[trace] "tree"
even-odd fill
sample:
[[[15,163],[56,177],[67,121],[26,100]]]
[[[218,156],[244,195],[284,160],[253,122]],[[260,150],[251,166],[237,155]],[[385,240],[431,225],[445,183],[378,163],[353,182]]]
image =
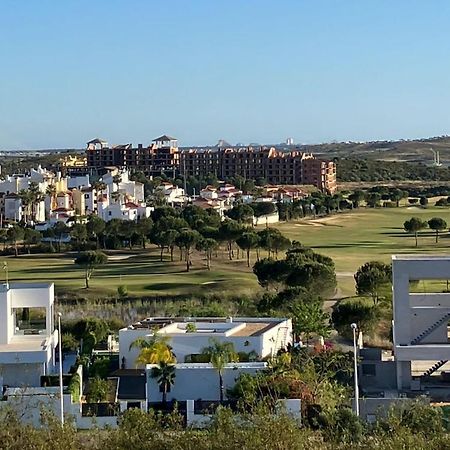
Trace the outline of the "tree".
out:
[[[229,219],[224,221],[220,226],[218,232],[218,239],[227,242],[227,248],[230,261],[233,259],[233,244],[236,240],[241,234],[243,230],[242,225],[237,222],[233,220]]]
[[[89,379],[89,383],[87,397],[87,402],[92,403],[104,402],[107,398],[109,388],[109,384],[107,380],[104,380],[98,377],[93,378]]]
[[[416,217],[412,217],[412,218],[404,222],[404,230],[409,233],[413,233],[415,237],[415,245],[417,248],[418,244],[418,232],[428,226],[428,224],[426,221],[422,221],[421,219]]]
[[[241,249],[246,251],[247,261],[247,266],[250,267],[250,251],[253,249],[258,247],[260,240],[258,234],[254,232],[244,232],[236,241],[237,244]]]
[[[88,251],[81,254],[75,260],[75,264],[83,267],[85,272],[85,285],[86,289],[89,288],[89,281],[92,276],[94,271],[98,266],[106,263],[108,258],[103,252],[97,251]]]
[[[175,366],[172,364],[168,364],[162,361],[161,361],[157,367],[153,367],[151,371],[151,377],[156,379],[157,383],[159,384],[160,392],[162,392],[162,403],[166,405],[167,399],[167,394],[170,390],[170,387],[174,384],[175,378]]]
[[[389,197],[391,201],[393,201],[395,202],[397,207],[399,207],[400,201],[403,199],[408,197],[408,192],[400,189],[393,189],[390,193]]]
[[[135,363],[144,365],[149,364],[159,364],[163,362],[167,364],[173,364],[177,361],[169,343],[169,338],[155,333],[149,339],[145,338],[139,338],[132,342],[129,348],[140,348],[140,353]]]
[[[204,251],[205,253],[207,264],[207,269],[210,270],[211,266],[211,264],[212,254],[215,249],[217,249],[218,245],[217,241],[211,238],[201,238],[196,244],[196,249],[199,251]]]
[[[424,196],[421,196],[419,200],[421,206],[426,207],[428,204],[428,198]]]
[[[260,243],[260,247],[268,251],[268,257],[270,258],[272,252],[277,251],[278,247],[283,244],[281,243],[281,239],[283,239],[283,236],[279,230],[275,228],[266,228],[258,232]]]
[[[243,223],[251,222],[254,214],[253,208],[249,205],[245,204],[239,204],[234,206],[230,210],[226,211],[226,216],[235,221]]]
[[[377,192],[368,192],[366,196],[366,203],[368,207],[370,207],[374,208],[380,205],[381,195]]]
[[[365,304],[360,301],[350,301],[348,302],[340,302],[334,307],[331,318],[332,318],[332,322],[337,331],[343,336],[350,338],[352,334],[351,325],[352,323],[356,323],[359,330],[363,331],[364,333],[371,334],[375,326],[379,320],[379,312],[378,307]]]
[[[197,231],[189,230],[182,230],[178,235],[175,240],[178,246],[184,249],[184,252],[186,264],[186,272],[189,272],[191,264],[190,253],[191,255],[191,249],[195,244],[195,243],[201,239],[201,235]]]
[[[95,237],[97,245],[97,250],[99,247],[99,236],[103,234],[105,230],[106,226],[106,222],[102,219],[99,217],[95,215],[90,215],[87,222],[86,226],[87,232],[89,236]]]
[[[221,342],[216,339],[212,338],[209,341],[210,345],[204,348],[201,353],[209,357],[209,361],[219,374],[220,403],[224,401],[224,390],[223,373],[227,364],[239,361],[239,357],[235,350],[232,342]]]
[[[356,284],[356,290],[358,295],[371,295],[374,305],[378,304],[379,296],[379,289],[391,282],[392,276],[392,269],[390,265],[377,261],[372,261],[366,263],[360,267],[355,274],[354,277]]]
[[[87,237],[87,229],[85,224],[81,223],[75,223],[72,227],[70,231],[70,233],[71,237],[75,239],[78,251],[79,250],[80,250],[82,246],[86,241]]]
[[[435,242],[438,243],[439,235],[439,231],[441,231],[447,229],[447,223],[444,219],[437,217],[431,218],[433,219],[428,220],[428,224],[429,228],[435,231],[436,235]]]
[[[65,223],[61,221],[58,221],[52,228],[54,235],[57,239],[58,243],[58,250],[60,253],[61,249],[61,245],[63,237],[68,233],[69,229]]]
[[[293,321],[293,331],[298,335],[304,335],[308,344],[311,334],[314,334],[326,337],[331,330],[330,323],[330,316],[323,311],[323,304],[319,301],[304,301],[304,300],[295,303],[291,308],[291,313]]]
[[[15,255],[17,258],[18,254],[18,245],[17,245],[19,240],[23,239],[24,235],[24,231],[21,227],[16,224],[15,224],[10,228],[8,229],[7,234],[8,241],[12,243],[14,246]]]
[[[274,213],[276,208],[275,204],[271,202],[257,202],[251,204],[255,216],[258,217],[269,215]]]
[[[146,241],[150,236],[153,226],[153,222],[151,218],[146,218],[144,217],[139,220],[136,225],[136,229],[135,230],[140,239],[142,243],[142,246],[145,250],[146,246]]]
[[[355,191],[349,195],[348,199],[353,203],[354,208],[359,208],[361,201],[363,201],[365,199],[365,195],[364,191],[360,190],[357,190]]]
[[[23,240],[24,238],[24,243],[27,247],[28,254],[29,253],[31,252],[31,245],[35,245],[39,243],[42,237],[41,233],[39,231],[29,228],[25,228],[24,231],[24,235]]]

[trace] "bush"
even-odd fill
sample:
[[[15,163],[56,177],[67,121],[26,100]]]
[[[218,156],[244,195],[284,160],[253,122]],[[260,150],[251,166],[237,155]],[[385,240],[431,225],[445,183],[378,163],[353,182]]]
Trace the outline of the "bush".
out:
[[[125,285],[121,285],[117,288],[117,292],[119,299],[123,299],[127,297],[128,295],[127,287]]]
[[[71,394],[72,395],[72,399],[75,403],[79,401],[81,385],[80,386],[81,381],[80,377],[77,372],[72,375],[72,376],[68,386],[68,390]]]

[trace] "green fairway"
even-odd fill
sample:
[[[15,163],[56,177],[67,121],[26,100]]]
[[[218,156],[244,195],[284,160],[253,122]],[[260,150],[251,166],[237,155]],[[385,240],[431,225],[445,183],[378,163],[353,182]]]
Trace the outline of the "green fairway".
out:
[[[256,278],[242,261],[238,262],[229,262],[224,258],[213,262],[211,271],[206,270],[204,263],[200,258],[195,258],[193,266],[189,273],[185,272],[185,263],[164,261],[160,262],[155,250],[145,252],[128,252],[114,253],[106,265],[96,269],[88,290],[84,289],[84,271],[73,263],[74,255],[28,255],[4,258],[8,261],[9,277],[10,281],[51,281],[55,283],[56,289],[58,294],[75,293],[82,297],[98,298],[104,296],[113,296],[117,294],[117,288],[122,285],[126,286],[130,295],[154,297],[199,295],[204,296],[215,294],[223,295],[240,294],[250,294],[259,288]]]
[[[160,297],[173,296],[241,295],[254,293],[260,290],[256,278],[243,260],[229,261],[223,251],[218,258],[213,258],[211,271],[207,271],[202,256],[194,252],[192,269],[189,273],[185,272],[185,264],[178,261],[171,263],[166,254],[164,262],[159,262],[159,253],[156,248],[145,251],[140,250],[109,252],[109,263],[96,270],[89,290],[84,289],[83,271],[73,263],[74,255],[24,255],[17,257],[7,257],[10,281],[54,281],[58,294],[73,293],[83,297],[97,298],[116,295],[118,286],[125,285],[131,296]],[[403,231],[403,222],[415,215],[425,220],[434,217],[443,217],[450,225],[450,209],[431,207],[424,209],[417,207],[403,207],[399,208],[361,209],[318,219],[310,219],[278,224],[278,228],[292,240],[297,240],[321,253],[332,257],[335,262],[338,280],[338,296],[354,295],[353,275],[359,266],[370,260],[378,260],[389,262],[392,254],[401,253],[441,253],[450,251],[450,234],[443,232],[438,244],[435,243],[434,231],[428,230],[419,233],[419,247],[415,248],[414,237]]]
[[[361,209],[314,220],[305,220],[294,223],[282,223],[277,227],[291,239],[300,241],[303,245],[310,246],[319,252],[329,256],[335,261],[339,284],[342,294],[347,295],[354,294],[353,274],[361,264],[371,260],[379,260],[390,263],[391,254],[404,253],[437,253],[450,252],[450,236],[448,232],[442,233],[438,244],[435,243],[435,235],[433,231],[428,229],[419,233],[419,247],[415,247],[414,237],[403,230],[403,222],[416,215],[423,220],[428,220],[433,217],[442,217],[450,226],[450,209],[435,207],[430,207],[425,209],[418,207],[402,207],[398,208]]]

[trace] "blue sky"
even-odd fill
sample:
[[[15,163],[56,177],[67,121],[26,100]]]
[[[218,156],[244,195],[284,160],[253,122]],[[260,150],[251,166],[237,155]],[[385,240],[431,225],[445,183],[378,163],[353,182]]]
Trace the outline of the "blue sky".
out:
[[[83,147],[85,142],[97,136],[114,143],[130,142],[146,144],[163,132],[177,136],[181,145],[208,145],[222,138],[232,142],[277,143],[292,135],[297,142],[311,143],[328,141],[408,138],[432,136],[450,133],[450,2],[435,0],[278,0],[122,0],[0,0],[0,148],[44,148]]]

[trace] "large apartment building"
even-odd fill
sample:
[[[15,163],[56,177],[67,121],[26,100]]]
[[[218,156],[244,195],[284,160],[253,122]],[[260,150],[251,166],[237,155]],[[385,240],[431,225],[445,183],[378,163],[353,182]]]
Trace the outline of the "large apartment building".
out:
[[[159,175],[163,172],[170,177],[177,174],[189,176],[204,176],[212,173],[222,180],[238,175],[248,179],[263,179],[272,184],[284,184],[289,185],[310,184],[325,192],[334,193],[336,189],[336,167],[333,162],[316,159],[312,154],[296,150],[284,151],[266,147],[240,147],[196,149],[179,150],[176,138],[164,135],[153,140],[151,146],[145,147],[140,144],[135,148],[130,144],[123,144],[110,147],[106,141],[95,139],[87,143],[87,164],[90,169],[99,169],[104,167],[115,166],[142,171],[148,175]]]
[[[166,135],[163,135],[153,140],[151,145],[145,147],[140,143],[136,148],[130,143],[111,146],[105,141],[99,139],[95,139],[88,142],[86,151],[88,167],[96,169],[113,166],[139,170],[149,175],[159,175],[163,172],[169,175],[178,171],[179,165],[179,155],[177,139]]]
[[[271,184],[284,184],[289,185],[310,184],[325,192],[334,193],[336,189],[336,165],[331,161],[325,161],[317,159],[311,154],[298,151],[281,151],[274,148],[264,148],[242,147],[244,148],[228,148],[224,149],[218,148],[185,150],[180,152],[180,172],[189,176],[198,176],[210,174],[214,174],[220,179],[226,179],[232,176],[238,175],[248,179],[264,179]]]

